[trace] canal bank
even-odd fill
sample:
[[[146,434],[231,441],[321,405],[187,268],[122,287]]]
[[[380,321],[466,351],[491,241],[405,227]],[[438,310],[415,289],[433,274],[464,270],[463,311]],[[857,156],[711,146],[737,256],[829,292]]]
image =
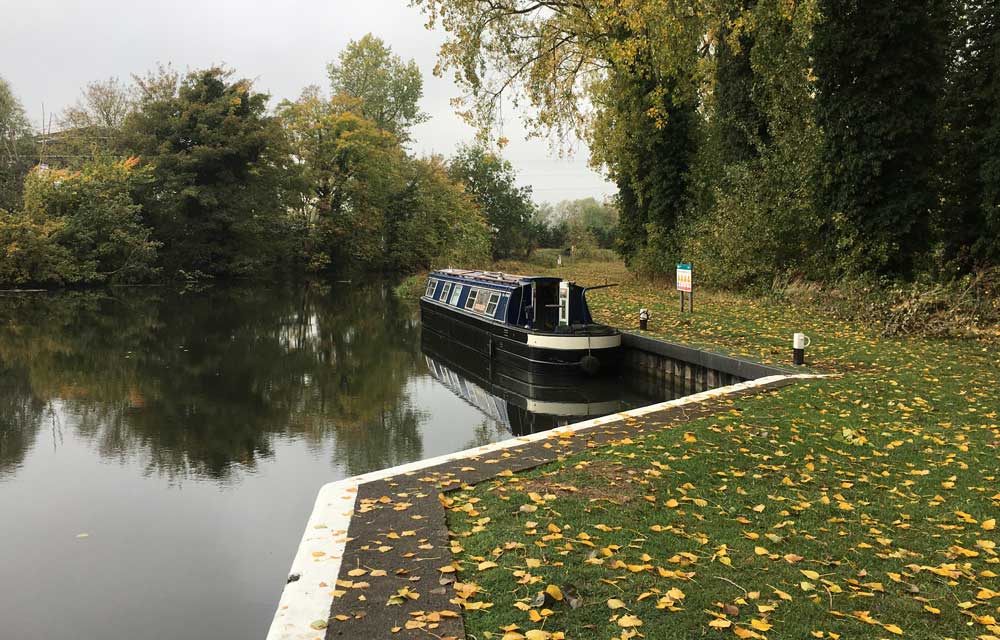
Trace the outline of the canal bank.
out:
[[[874,329],[840,319],[827,308],[804,300],[702,291],[697,313],[681,315],[658,283],[632,280],[613,265],[575,265],[569,277],[591,282],[606,277],[626,284],[592,300],[599,321],[628,327],[640,306],[652,311],[651,334],[764,362],[789,362],[793,332],[804,332],[813,339],[806,358],[813,370],[843,374],[809,380],[733,400],[730,409],[609,446],[593,448],[532,470],[490,480],[450,494],[449,531],[462,550],[454,554],[463,584],[477,585],[463,607],[463,623],[468,637],[549,638],[793,638],[904,637],[914,639],[999,636],[994,612],[998,590],[996,514],[1000,512],[997,444],[1000,440],[1000,326],[962,340],[906,336],[887,337]]]
[[[615,326],[631,326],[639,307],[651,309],[650,334],[764,363],[790,361],[791,335],[804,330],[813,340],[806,357],[813,371],[841,373],[729,399],[726,409],[591,448],[530,470],[506,474],[449,492],[447,521],[457,581],[447,586],[460,606],[466,636],[501,638],[688,637],[789,638],[886,637],[929,638],[994,635],[989,594],[1000,591],[995,573],[996,517],[1000,504],[997,461],[1000,367],[997,331],[978,340],[944,340],[916,337],[887,338],[808,303],[703,291],[697,313],[680,316],[660,284],[633,280],[619,263],[581,263],[557,272],[578,282],[619,281],[623,286],[593,294],[594,317]],[[537,271],[533,265],[504,264],[504,271]],[[537,597],[552,584],[564,599],[549,596]],[[416,592],[439,588],[445,573]],[[411,626],[440,624],[427,618],[411,620]]]
[[[497,477],[509,476],[591,448],[609,445],[726,410],[736,398],[775,389],[812,376],[629,333],[623,336],[623,366],[629,374],[641,374],[683,397],[465,451],[328,484],[321,489],[298,550],[268,635],[269,640],[352,637],[426,637],[427,630],[440,637],[463,638],[462,607],[451,587],[462,582],[453,573],[454,562],[446,519],[447,493]]]

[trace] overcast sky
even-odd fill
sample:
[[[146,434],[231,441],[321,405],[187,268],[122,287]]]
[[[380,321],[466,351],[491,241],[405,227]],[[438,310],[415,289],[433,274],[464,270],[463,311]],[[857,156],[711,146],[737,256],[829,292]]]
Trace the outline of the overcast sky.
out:
[[[450,155],[457,143],[471,139],[474,132],[454,115],[448,100],[460,92],[450,78],[434,78],[432,71],[443,33],[425,30],[425,18],[405,0],[273,0],[266,2],[251,0],[53,0],[34,2],[3,0],[0,10],[0,74],[10,82],[37,127],[41,123],[43,102],[46,113],[57,112],[76,101],[86,82],[116,76],[124,80],[168,61],[181,71],[223,62],[256,82],[257,88],[272,94],[272,104],[285,98],[296,98],[303,87],[313,83],[327,88],[326,66],[348,42],[371,32],[389,44],[403,59],[415,58],[425,76],[423,109],[432,119],[414,129],[412,149],[420,154],[435,152]],[[600,199],[614,192],[613,186],[587,167],[587,147],[581,143],[571,159],[558,159],[543,140],[524,141],[525,132],[515,118],[508,117],[503,134],[511,140],[503,154],[517,167],[521,183],[532,187],[537,202],[594,196]]]

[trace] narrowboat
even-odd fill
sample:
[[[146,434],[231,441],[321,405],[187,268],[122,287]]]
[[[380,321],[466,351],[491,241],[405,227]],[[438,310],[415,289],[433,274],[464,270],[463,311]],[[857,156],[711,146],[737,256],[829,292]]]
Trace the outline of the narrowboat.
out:
[[[511,368],[524,382],[535,383],[591,375],[616,368],[620,357],[621,335],[617,329],[593,322],[586,300],[587,288],[555,277],[521,276],[496,272],[456,269],[444,269],[430,273],[421,302],[421,315],[424,328],[487,357],[489,361]]]

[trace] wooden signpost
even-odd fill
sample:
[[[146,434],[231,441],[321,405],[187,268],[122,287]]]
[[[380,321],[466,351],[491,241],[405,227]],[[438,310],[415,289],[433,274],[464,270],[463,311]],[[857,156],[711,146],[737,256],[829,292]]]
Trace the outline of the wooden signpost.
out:
[[[692,263],[678,263],[676,266],[676,287],[680,295],[680,311],[683,313],[685,309],[685,292],[688,295],[689,307],[690,312],[693,312]]]

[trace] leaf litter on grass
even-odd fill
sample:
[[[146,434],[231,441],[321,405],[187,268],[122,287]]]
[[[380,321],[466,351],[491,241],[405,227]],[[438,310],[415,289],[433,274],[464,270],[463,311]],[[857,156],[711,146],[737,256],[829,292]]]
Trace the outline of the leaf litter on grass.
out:
[[[449,519],[456,562],[464,574],[455,598],[464,605],[467,632],[479,638],[557,637],[574,638],[826,638],[879,637],[1000,639],[1000,593],[996,525],[1000,504],[999,356],[995,342],[881,338],[810,310],[781,307],[741,296],[702,294],[696,315],[679,317],[663,287],[631,282],[624,287],[595,291],[591,303],[597,318],[627,325],[640,305],[654,310],[654,332],[671,340],[719,349],[763,361],[784,359],[791,332],[805,329],[815,340],[810,355],[813,368],[844,374],[729,401],[726,410],[572,455],[530,472],[509,475],[449,493]],[[575,593],[576,606],[551,596],[550,588]],[[581,268],[574,278],[586,284],[595,273]]]

